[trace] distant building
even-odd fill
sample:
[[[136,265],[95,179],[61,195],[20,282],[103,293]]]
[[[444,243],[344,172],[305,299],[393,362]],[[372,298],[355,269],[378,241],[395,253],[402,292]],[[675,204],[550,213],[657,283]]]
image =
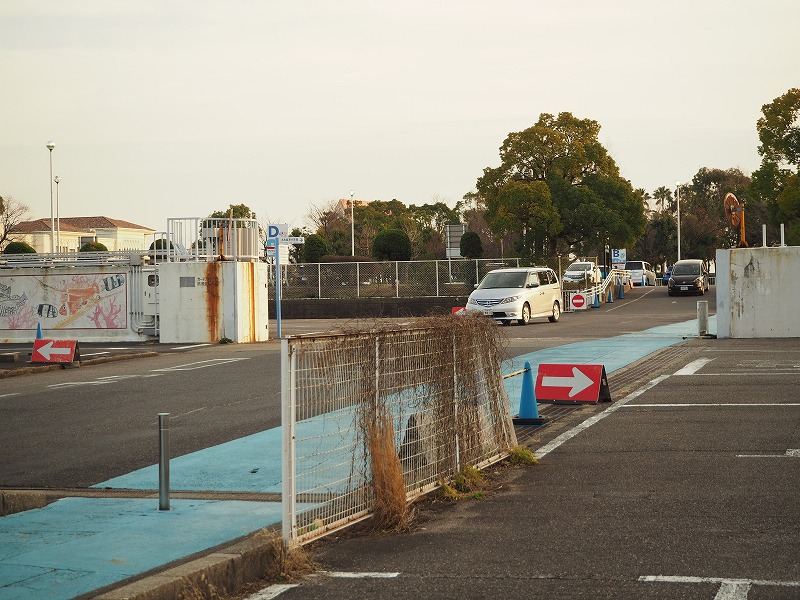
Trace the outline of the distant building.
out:
[[[58,248],[51,247],[51,234],[50,219],[40,219],[18,223],[12,230],[14,240],[28,242],[38,253],[48,253],[52,251],[69,252],[77,252],[84,243],[91,242],[99,242],[106,246],[109,251],[146,250],[152,242],[152,236],[156,231],[127,221],[101,216],[92,217],[61,217],[52,238]]]

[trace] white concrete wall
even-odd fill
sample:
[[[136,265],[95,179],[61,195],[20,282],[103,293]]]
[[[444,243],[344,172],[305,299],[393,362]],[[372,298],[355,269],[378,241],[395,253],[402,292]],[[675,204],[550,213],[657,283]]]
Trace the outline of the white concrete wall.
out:
[[[161,343],[216,343],[225,338],[238,342],[264,341],[268,339],[267,288],[267,268],[265,263],[235,262],[180,263],[160,263],[159,268],[159,307],[160,339]]]
[[[763,247],[716,250],[717,272],[717,335],[721,338],[761,338],[800,337],[800,312],[797,308],[800,297],[800,246],[784,247]]]

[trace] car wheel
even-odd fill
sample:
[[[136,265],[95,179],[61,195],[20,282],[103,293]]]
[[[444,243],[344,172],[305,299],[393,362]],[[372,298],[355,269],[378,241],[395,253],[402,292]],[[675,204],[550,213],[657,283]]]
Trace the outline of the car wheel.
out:
[[[673,296],[673,292],[669,291],[668,292],[668,296],[671,296],[669,297]]]
[[[522,308],[522,317],[517,321],[521,325],[526,325],[530,322],[531,314],[529,304],[525,303]]]
[[[558,302],[554,302],[553,306],[552,315],[547,318],[551,323],[555,323],[559,321],[560,316],[561,312],[560,310],[560,306]]]

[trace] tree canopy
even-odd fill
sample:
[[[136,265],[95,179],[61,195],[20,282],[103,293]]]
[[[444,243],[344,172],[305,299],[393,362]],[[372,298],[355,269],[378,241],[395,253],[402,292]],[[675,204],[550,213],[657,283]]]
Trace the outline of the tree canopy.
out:
[[[590,119],[579,119],[566,111],[556,116],[543,113],[535,125],[523,131],[509,133],[500,150],[501,165],[495,168],[485,168],[476,185],[477,191],[486,201],[486,220],[495,235],[519,231],[520,254],[534,260],[539,257],[572,251],[582,254],[600,250],[607,239],[619,248],[632,243],[642,234],[646,222],[642,197],[636,194],[630,182],[620,177],[617,165],[598,139],[600,124]]]
[[[411,259],[412,253],[411,242],[407,234],[403,231],[395,229],[390,229],[379,232],[376,236],[372,245],[372,256],[378,260],[407,261]]]
[[[762,117],[758,119],[756,126],[761,144],[757,147],[762,159],[761,166],[753,174],[753,183],[750,189],[753,198],[762,201],[771,224],[775,226],[786,223],[786,243],[792,245],[800,244],[800,88],[793,88],[762,107]],[[748,222],[752,222],[748,209]]]

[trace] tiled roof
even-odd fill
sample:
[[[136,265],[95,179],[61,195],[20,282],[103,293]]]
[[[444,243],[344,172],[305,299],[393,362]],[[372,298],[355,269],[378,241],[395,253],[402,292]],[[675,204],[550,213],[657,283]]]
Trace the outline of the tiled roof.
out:
[[[76,232],[89,233],[89,230],[101,228],[110,229],[118,228],[139,229],[148,232],[153,232],[154,230],[123,220],[113,219],[102,216],[95,217],[60,217],[60,230]],[[13,229],[14,233],[33,233],[37,232],[50,231],[50,220],[45,218],[35,220],[20,222]]]
[[[42,218],[37,220],[20,222],[13,227],[12,231],[17,234],[22,234],[42,232],[50,232],[50,220]],[[91,232],[83,228],[77,227],[71,224],[65,224],[63,219],[61,219],[61,231],[66,231],[83,233],[87,234]]]
[[[126,221],[117,219],[113,219],[103,216],[91,216],[89,217],[61,217],[62,226],[65,221],[74,226],[87,229],[108,228],[120,228],[139,229],[149,231],[155,230]]]

